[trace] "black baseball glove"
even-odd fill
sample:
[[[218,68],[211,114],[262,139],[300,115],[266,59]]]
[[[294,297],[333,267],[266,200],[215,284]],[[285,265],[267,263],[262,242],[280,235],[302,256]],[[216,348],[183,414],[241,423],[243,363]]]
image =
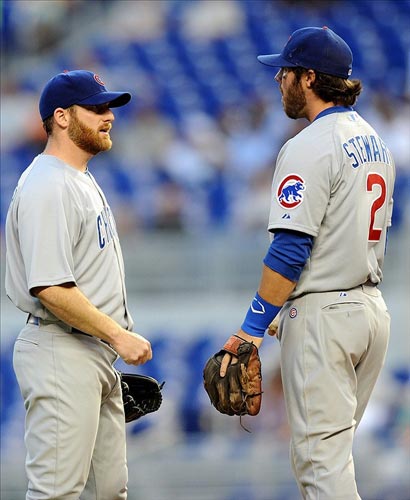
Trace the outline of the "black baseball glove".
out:
[[[120,373],[121,383],[125,417],[125,422],[131,422],[149,413],[157,411],[160,407],[163,399],[161,391],[165,382],[159,384],[157,380],[152,377],[136,374]]]
[[[262,386],[261,363],[256,345],[243,339],[237,335],[233,335],[228,339],[223,348],[209,359],[204,367],[203,374],[204,387],[212,404],[220,413],[230,415],[256,415],[260,411],[262,395]],[[237,358],[237,362],[230,364],[224,377],[220,376],[221,361],[225,353],[229,353]]]

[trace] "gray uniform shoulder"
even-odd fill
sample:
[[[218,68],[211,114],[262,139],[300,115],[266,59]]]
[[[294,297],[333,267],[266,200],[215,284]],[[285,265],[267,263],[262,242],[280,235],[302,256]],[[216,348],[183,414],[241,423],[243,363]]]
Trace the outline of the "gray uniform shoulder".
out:
[[[313,150],[322,149],[326,146],[330,146],[333,142],[331,138],[339,133],[341,122],[345,121],[347,113],[332,113],[314,121],[302,130],[285,144],[286,147],[292,146],[292,148],[297,148],[302,147],[307,150],[311,149]]]
[[[20,206],[24,199],[24,205],[49,207],[61,201],[72,210],[82,206],[87,198],[87,191],[89,188],[89,182],[84,173],[68,165],[61,160],[51,155],[39,155],[26,170],[20,178],[15,195],[16,201]]]
[[[32,163],[22,175],[19,182],[19,188],[26,190],[32,190],[42,192],[45,190],[49,190],[52,185],[54,189],[58,189],[58,187],[71,182],[83,174],[81,172],[67,165],[61,160],[53,156],[47,155],[39,155]]]
[[[330,114],[312,123],[286,142],[278,155],[277,164],[281,165],[285,165],[289,168],[299,171],[312,171],[312,169],[317,173],[326,169],[331,176],[335,174],[334,169],[341,159],[343,154],[340,141],[338,137],[338,114]],[[329,173],[333,170],[333,174]]]

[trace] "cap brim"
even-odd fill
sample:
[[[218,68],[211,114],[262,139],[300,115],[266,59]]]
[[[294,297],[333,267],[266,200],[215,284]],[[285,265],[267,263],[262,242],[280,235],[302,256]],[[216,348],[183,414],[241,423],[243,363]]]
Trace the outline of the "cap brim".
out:
[[[120,107],[128,103],[131,99],[131,94],[127,92],[101,92],[85,99],[77,104],[92,105],[97,105],[109,103],[111,107]]]
[[[261,55],[257,56],[258,61],[266,65],[279,68],[282,67],[296,67],[296,65],[290,62],[283,58],[284,57],[280,54],[273,54],[269,55]]]

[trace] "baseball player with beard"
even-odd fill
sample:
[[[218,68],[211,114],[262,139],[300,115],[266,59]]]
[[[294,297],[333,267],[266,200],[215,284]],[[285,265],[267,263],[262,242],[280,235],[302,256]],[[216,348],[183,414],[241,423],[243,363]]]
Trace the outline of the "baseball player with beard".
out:
[[[26,499],[93,500],[127,499],[127,474],[125,439],[125,423],[120,381],[113,364],[119,356],[128,364],[137,365],[145,363],[152,358],[151,344],[142,336],[133,332],[133,321],[128,309],[124,278],[124,265],[114,220],[107,200],[88,168],[88,161],[98,153],[111,149],[110,131],[115,117],[110,108],[126,105],[132,96],[125,92],[109,92],[99,77],[90,71],[78,70],[58,74],[46,84],[40,98],[40,113],[48,139],[44,152],[37,156],[21,176],[11,202],[6,221],[6,293],[16,306],[28,314],[27,322],[15,343],[13,364],[26,409],[25,435],[28,488]]]
[[[373,128],[352,108],[362,89],[360,80],[349,80],[352,69],[352,53],[345,41],[328,28],[308,27],[294,31],[280,54],[258,56],[260,62],[278,69],[275,79],[279,84],[285,113],[292,119],[307,118],[309,125],[283,146],[278,156],[273,179],[269,228],[271,244],[264,261],[259,289],[237,334],[259,347],[271,322],[279,314],[278,338],[281,346],[281,367],[284,392],[291,433],[290,455],[294,473],[303,499],[316,500],[359,499],[352,454],[353,438],[384,362],[389,339],[390,317],[378,286],[381,281],[387,233],[392,213],[392,197],[395,174],[394,162],[386,145]],[[220,375],[225,376],[227,367],[237,359],[227,352],[222,359]]]

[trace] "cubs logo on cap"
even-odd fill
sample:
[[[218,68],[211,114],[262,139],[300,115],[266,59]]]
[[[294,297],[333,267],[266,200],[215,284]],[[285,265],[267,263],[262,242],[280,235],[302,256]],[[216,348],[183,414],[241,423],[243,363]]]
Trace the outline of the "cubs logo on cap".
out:
[[[303,202],[303,191],[305,191],[306,187],[304,179],[300,176],[296,174],[290,174],[285,177],[279,184],[276,197],[278,202],[283,208],[287,209],[291,209],[295,208]]]
[[[104,86],[105,86],[105,84],[102,80],[99,75],[95,74],[94,75],[93,74],[94,78],[94,79],[99,85]]]

